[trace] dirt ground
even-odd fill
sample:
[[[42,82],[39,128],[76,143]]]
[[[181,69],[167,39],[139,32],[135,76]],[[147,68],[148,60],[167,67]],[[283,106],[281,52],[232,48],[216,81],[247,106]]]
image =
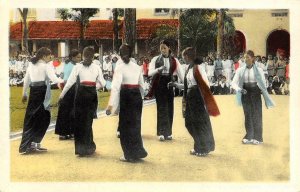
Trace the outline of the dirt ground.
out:
[[[174,140],[165,142],[159,142],[156,137],[156,105],[145,106],[143,110],[142,133],[145,148],[149,155],[144,161],[137,163],[128,163],[120,162],[119,158],[122,154],[119,139],[115,136],[118,120],[118,116],[104,117],[93,122],[94,140],[97,146],[96,155],[88,158],[74,156],[74,141],[60,141],[53,131],[46,134],[42,144],[50,150],[44,154],[18,155],[18,147],[20,140],[11,141],[11,182],[85,182],[90,181],[94,182],[109,181],[154,181],[211,182],[284,182],[290,179],[289,124],[289,96],[273,96],[277,106],[268,110],[263,106],[263,124],[264,144],[258,146],[241,144],[241,140],[244,135],[244,120],[242,108],[237,106],[233,95],[228,96],[215,96],[221,111],[221,116],[211,118],[216,145],[216,150],[206,157],[198,157],[189,155],[189,151],[193,146],[193,140],[186,130],[181,113],[181,98],[176,98],[173,131]]]

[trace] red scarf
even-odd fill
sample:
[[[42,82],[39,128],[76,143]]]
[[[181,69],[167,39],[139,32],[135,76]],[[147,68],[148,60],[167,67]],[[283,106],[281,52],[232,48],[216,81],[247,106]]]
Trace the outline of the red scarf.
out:
[[[209,88],[206,83],[203,79],[201,74],[197,66],[198,65],[194,65],[194,76],[199,88],[201,93],[206,107],[209,115],[212,116],[216,116],[220,115],[220,112],[216,102]]]
[[[149,91],[146,97],[148,98],[152,98],[153,97],[155,93],[155,89],[157,88],[160,78],[160,74],[158,73],[153,76],[152,81],[150,85]],[[177,67],[175,58],[173,57],[171,57],[170,60],[171,60],[170,65],[171,63],[170,70],[170,75],[172,76]]]

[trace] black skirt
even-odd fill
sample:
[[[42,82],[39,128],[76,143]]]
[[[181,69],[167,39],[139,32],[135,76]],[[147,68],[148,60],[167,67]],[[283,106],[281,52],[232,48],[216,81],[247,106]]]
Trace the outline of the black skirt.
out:
[[[19,150],[20,153],[25,152],[27,148],[29,148],[31,144],[31,142],[40,143],[42,140],[50,123],[50,113],[47,109],[46,111],[43,104],[45,97],[47,87],[48,86],[45,85],[41,86],[31,86],[30,89],[30,93],[28,103],[26,110],[24,121],[22,138]]]
[[[247,90],[247,94],[243,95],[242,96],[242,101],[243,109],[245,117],[245,123],[246,135],[243,137],[246,139],[255,139],[258,141],[263,142],[263,138],[262,117],[262,106],[261,91],[257,85],[255,86],[246,86],[246,84],[243,88]]]
[[[55,134],[62,135],[60,136],[65,136],[69,135],[74,134],[74,124],[73,126],[74,120],[74,110],[73,112],[74,105],[75,89],[76,85],[73,85],[66,94],[62,100],[58,109],[58,114],[56,122],[55,130]]]
[[[157,136],[162,135],[166,137],[172,135],[173,113],[174,115],[174,94],[173,89],[168,89],[167,85],[171,80],[172,79],[168,76],[161,76],[159,82],[159,83],[155,91],[155,95],[157,107]]]
[[[194,150],[198,153],[209,153],[210,151],[214,151],[215,147],[215,143],[211,124],[209,115],[205,107],[203,99],[198,87],[199,86],[192,86],[194,87],[188,89],[186,99],[185,125],[187,129],[193,138],[194,140]]]
[[[121,88],[120,95],[120,106],[119,121],[120,139],[121,145],[124,155],[125,159],[138,159],[146,157],[147,153],[144,148],[142,139],[141,134],[141,123],[142,107],[143,103],[142,99],[141,94],[138,88]]]
[[[93,86],[87,86],[81,85],[78,87],[78,91],[76,95],[75,102],[74,110],[75,112],[74,127],[75,149],[75,154],[82,155],[89,155],[93,154],[96,149],[96,146],[93,140],[93,132],[92,128],[94,113],[97,107],[97,97],[96,88]]]

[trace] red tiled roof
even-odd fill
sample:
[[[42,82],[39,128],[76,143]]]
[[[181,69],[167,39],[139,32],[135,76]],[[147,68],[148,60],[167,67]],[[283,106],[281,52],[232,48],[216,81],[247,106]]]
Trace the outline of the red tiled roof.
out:
[[[174,27],[178,27],[178,20],[176,19],[140,19],[138,20],[137,21],[137,27],[136,27],[138,39],[147,39],[151,37],[152,33],[154,33],[157,27],[161,26],[162,25],[168,25]]]
[[[80,39],[80,27],[79,23],[72,21],[31,21],[28,28],[29,30],[29,39]],[[85,35],[85,39],[113,39],[113,20],[92,20],[89,25],[86,31]],[[174,19],[141,19],[137,21],[137,35],[138,39],[148,39],[158,26],[165,24],[177,27],[178,25],[178,20]],[[22,23],[16,23],[10,27],[10,40],[22,40]],[[119,34],[120,38],[123,35],[123,31]]]

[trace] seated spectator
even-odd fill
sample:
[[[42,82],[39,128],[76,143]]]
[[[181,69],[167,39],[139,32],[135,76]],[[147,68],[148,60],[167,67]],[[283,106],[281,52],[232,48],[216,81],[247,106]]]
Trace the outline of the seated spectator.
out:
[[[269,94],[273,94],[272,90],[273,88],[272,89],[273,78],[274,77],[270,76],[268,78],[267,90]]]
[[[24,79],[23,74],[21,71],[18,75],[18,77],[16,83],[17,88],[18,87],[22,87],[24,82]]]
[[[278,76],[274,76],[272,84],[272,90],[273,94],[280,95],[282,95],[282,90],[283,84],[282,80],[281,82]]]

